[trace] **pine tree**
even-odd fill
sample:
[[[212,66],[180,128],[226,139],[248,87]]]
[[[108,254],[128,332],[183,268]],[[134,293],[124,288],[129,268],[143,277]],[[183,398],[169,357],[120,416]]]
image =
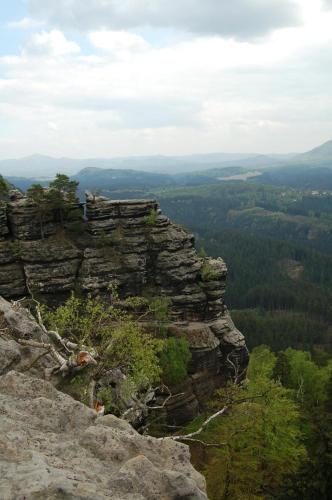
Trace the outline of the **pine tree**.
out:
[[[58,173],[53,181],[49,185],[50,189],[48,192],[48,198],[49,202],[54,210],[58,213],[61,225],[63,225],[64,219],[65,214],[66,204],[70,203],[74,203],[78,201],[77,199],[76,192],[79,183],[76,181],[71,181],[69,177],[64,174]]]

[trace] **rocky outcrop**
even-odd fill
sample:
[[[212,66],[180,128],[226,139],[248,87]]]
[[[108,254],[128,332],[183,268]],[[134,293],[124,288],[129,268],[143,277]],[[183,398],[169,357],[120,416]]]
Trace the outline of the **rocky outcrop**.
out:
[[[2,202],[0,205],[0,240],[4,239],[9,233],[9,229],[7,223],[7,209],[6,204]]]
[[[48,382],[12,371],[0,377],[0,498],[4,500],[23,499],[27,500],[76,498],[82,500],[100,500],[104,499],[121,500],[170,500],[181,499],[202,500],[207,499],[204,478],[191,466],[188,446],[166,439],[157,439],[140,435],[127,423],[111,415],[98,418],[94,411],[57,390]]]
[[[33,240],[40,239],[41,234],[40,223],[40,215],[34,202],[25,197],[16,196],[12,196],[12,201],[8,204],[7,209],[8,222],[11,234],[18,240]],[[51,236],[57,233],[59,226],[58,221],[60,216],[59,211],[50,208],[47,210],[43,210],[42,217],[42,222],[44,235],[47,237]],[[74,218],[77,218],[81,212],[81,204],[77,202],[78,203],[68,203],[66,207],[66,217],[68,220],[72,218],[71,214],[74,214]],[[1,221],[1,213],[0,215],[0,223]]]
[[[178,392],[185,394],[174,399],[168,406],[168,419],[170,423],[180,424],[193,418],[206,399],[231,375],[243,376],[248,360],[248,355],[244,338],[232,322],[224,302],[224,298],[227,269],[223,259],[199,258],[194,246],[194,236],[172,222],[162,214],[155,200],[134,200],[112,201],[105,198],[87,195],[85,219],[80,221],[79,233],[74,231],[75,227],[68,223],[61,229],[51,213],[45,219],[44,233],[50,235],[44,240],[40,240],[40,220],[36,207],[25,198],[15,199],[8,204],[8,234],[0,244],[0,294],[7,298],[19,297],[31,291],[47,302],[56,303],[72,290],[78,289],[87,293],[99,293],[109,299],[108,285],[116,282],[122,295],[167,296],[171,301],[171,319],[167,327],[168,334],[187,338],[191,348],[192,358],[187,379]],[[74,219],[80,213],[77,206],[73,206]],[[3,219],[0,213],[0,227]]]

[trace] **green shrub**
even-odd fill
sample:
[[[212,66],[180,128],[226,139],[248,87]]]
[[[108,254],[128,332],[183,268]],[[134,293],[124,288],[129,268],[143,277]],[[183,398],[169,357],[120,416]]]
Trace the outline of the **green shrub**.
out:
[[[173,337],[166,339],[164,348],[161,354],[160,363],[162,370],[162,379],[166,385],[174,386],[184,381],[187,376],[187,370],[188,364],[191,358],[191,354],[188,341],[183,338],[178,339]]]
[[[201,247],[198,252],[198,256],[201,258],[206,258],[207,256],[206,252],[204,248],[205,247]]]
[[[153,209],[152,209],[149,214],[149,215],[146,216],[144,220],[145,220],[145,224],[149,226],[155,226],[157,221],[158,215],[158,214],[157,210]]]
[[[201,268],[200,273],[202,281],[204,282],[212,280],[216,280],[218,277],[218,273],[211,265],[208,260],[205,260]]]
[[[46,326],[50,329],[58,331],[60,335],[76,343],[84,350],[93,349],[98,360],[98,366],[94,369],[90,369],[91,378],[97,379],[111,370],[120,369],[125,376],[126,391],[131,395],[144,390],[159,381],[161,370],[159,359],[159,355],[165,345],[162,340],[156,339],[142,328],[129,313],[113,305],[109,306],[100,297],[79,298],[72,293],[70,297],[64,304],[53,311],[43,308],[42,313]]]

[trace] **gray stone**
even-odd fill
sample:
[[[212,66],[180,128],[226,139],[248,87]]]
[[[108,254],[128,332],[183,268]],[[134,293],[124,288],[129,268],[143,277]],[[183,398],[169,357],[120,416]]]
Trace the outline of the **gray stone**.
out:
[[[52,305],[61,302],[73,290],[80,289],[85,292],[107,297],[110,283],[116,283],[119,287],[120,296],[147,295],[170,298],[170,331],[172,336],[177,329],[171,328],[173,322],[186,321],[188,325],[181,334],[189,340],[192,356],[186,388],[189,392],[180,400],[168,407],[169,419],[176,419],[175,414],[183,421],[198,412],[198,408],[229,373],[226,359],[233,351],[242,364],[241,371],[245,371],[247,356],[244,337],[236,328],[228,315],[224,300],[227,267],[223,259],[199,258],[195,249],[193,236],[181,227],[172,223],[162,214],[155,200],[110,200],[106,198],[87,195],[85,233],[71,240],[69,232],[62,229],[59,233],[59,225],[54,222],[53,214],[46,215],[44,224],[48,238],[41,240],[36,208],[26,197],[14,200],[8,204],[10,238],[0,243],[0,293],[7,298],[23,296],[27,293],[27,288]],[[147,218],[153,210],[156,216]]]
[[[58,499],[63,498],[129,500],[171,500],[183,498],[194,500],[207,500],[204,478],[191,466],[188,446],[166,439],[158,439],[142,436],[118,419],[109,416],[98,419],[94,411],[55,389],[50,383],[13,372],[0,377],[0,498],[4,500],[25,499]]]

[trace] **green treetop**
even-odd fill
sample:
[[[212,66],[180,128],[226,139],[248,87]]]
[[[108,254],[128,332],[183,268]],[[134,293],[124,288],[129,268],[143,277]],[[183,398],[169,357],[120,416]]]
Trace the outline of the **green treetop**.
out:
[[[2,176],[0,174],[0,197],[2,198],[7,196],[8,194],[8,184]]]
[[[78,201],[76,193],[77,188],[79,183],[76,181],[71,181],[67,175],[58,173],[53,181],[49,185],[50,189],[48,192],[48,197],[51,207],[57,211],[61,224],[63,224],[64,217],[65,215],[66,203],[74,203]]]
[[[44,218],[46,213],[49,209],[49,201],[47,193],[43,187],[39,184],[33,184],[27,191],[27,197],[32,200],[35,204],[37,209],[40,227],[41,238],[44,239],[45,236],[44,231]]]

